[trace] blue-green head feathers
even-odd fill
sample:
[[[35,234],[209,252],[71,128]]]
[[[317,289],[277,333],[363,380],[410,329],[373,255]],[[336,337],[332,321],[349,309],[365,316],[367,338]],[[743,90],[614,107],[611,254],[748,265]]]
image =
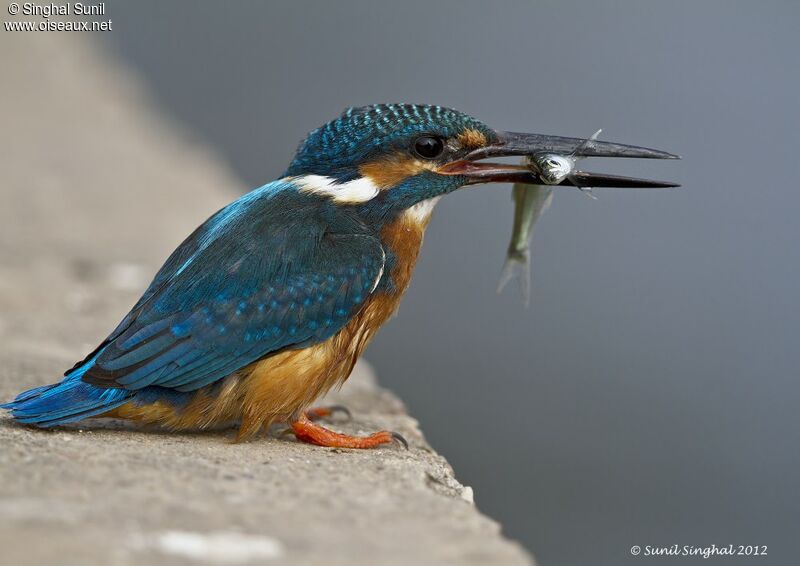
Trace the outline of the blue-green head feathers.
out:
[[[482,133],[488,137],[492,135],[492,130],[476,119],[456,110],[439,106],[408,104],[377,104],[368,106],[347,108],[339,117],[312,131],[300,145],[285,175],[315,174],[320,175],[333,175],[342,180],[347,180],[357,177],[360,164],[397,151],[409,151],[414,138],[425,133],[445,139],[454,138],[465,131],[474,130]]]
[[[494,141],[495,132],[476,119],[459,111],[438,106],[403,104],[382,104],[347,109],[336,119],[312,131],[301,144],[285,175],[296,178],[308,190],[339,198],[341,203],[357,205],[366,219],[384,220],[413,205],[459,188],[464,180],[456,176],[437,174],[437,167],[459,158],[479,146]]]

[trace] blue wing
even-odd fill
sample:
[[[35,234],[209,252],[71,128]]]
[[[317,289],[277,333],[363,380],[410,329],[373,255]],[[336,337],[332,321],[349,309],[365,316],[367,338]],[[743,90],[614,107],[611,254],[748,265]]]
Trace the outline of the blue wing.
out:
[[[382,275],[385,255],[379,239],[352,213],[300,192],[288,183],[274,182],[248,194],[211,217],[171,255],[141,299],[107,340],[93,353],[96,357],[82,379],[90,384],[136,390],[155,385],[189,392],[210,384],[259,359],[281,349],[306,346],[326,340],[340,330],[361,307]]]

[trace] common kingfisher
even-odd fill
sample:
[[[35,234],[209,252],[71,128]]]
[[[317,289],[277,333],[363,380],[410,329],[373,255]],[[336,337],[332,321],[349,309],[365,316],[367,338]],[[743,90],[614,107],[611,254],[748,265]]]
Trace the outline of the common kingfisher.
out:
[[[340,434],[319,425],[319,418],[330,414],[331,408],[311,408],[312,401],[345,381],[375,332],[396,310],[410,279],[434,206],[441,197],[465,186],[490,182],[543,184],[536,171],[524,166],[480,161],[486,158],[541,154],[570,154],[580,146],[582,156],[676,158],[669,153],[641,147],[592,140],[497,131],[466,114],[437,105],[381,104],[347,109],[336,119],[309,133],[282,177],[250,192],[213,214],[170,255],[140,299],[107,338],[65,374],[61,382],[25,391],[3,406],[18,422],[47,428],[92,417],[111,417],[161,425],[169,429],[203,429],[229,422],[239,423],[237,440],[249,439],[275,422],[286,422],[298,440],[330,447],[366,448],[396,441],[407,445],[400,435],[386,430],[362,437]],[[668,187],[673,183],[581,172],[560,183],[573,186]]]

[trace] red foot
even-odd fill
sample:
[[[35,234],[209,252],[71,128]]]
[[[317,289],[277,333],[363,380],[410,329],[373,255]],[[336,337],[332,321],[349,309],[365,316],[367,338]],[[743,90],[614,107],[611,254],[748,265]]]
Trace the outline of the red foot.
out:
[[[408,450],[408,444],[404,438],[397,433],[388,431],[380,431],[365,437],[350,436],[332,431],[314,423],[304,415],[297,420],[291,423],[291,428],[298,440],[319,446],[349,448],[371,448],[396,441]]]

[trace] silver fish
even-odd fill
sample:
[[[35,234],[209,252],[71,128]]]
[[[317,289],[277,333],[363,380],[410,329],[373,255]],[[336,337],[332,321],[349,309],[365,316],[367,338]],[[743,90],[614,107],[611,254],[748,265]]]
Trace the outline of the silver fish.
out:
[[[551,204],[553,195],[553,189],[545,185],[530,185],[518,183],[513,185],[512,194],[512,199],[514,203],[514,217],[512,233],[508,248],[505,262],[501,275],[497,291],[501,292],[508,282],[518,273],[519,283],[525,306],[529,306],[530,298],[530,244],[535,224]],[[525,158],[529,165],[534,158]]]
[[[588,143],[598,137],[602,130],[598,130],[577,147],[571,155],[545,154],[526,156],[522,162],[533,170],[545,184],[541,185],[515,183],[512,190],[512,199],[514,203],[514,222],[505,262],[497,289],[499,294],[515,274],[519,274],[519,283],[525,306],[530,304],[530,245],[534,227],[543,213],[551,206],[553,195],[551,185],[558,185],[576,171],[576,164],[582,157],[581,152]],[[592,198],[591,188],[578,186],[579,190]]]

